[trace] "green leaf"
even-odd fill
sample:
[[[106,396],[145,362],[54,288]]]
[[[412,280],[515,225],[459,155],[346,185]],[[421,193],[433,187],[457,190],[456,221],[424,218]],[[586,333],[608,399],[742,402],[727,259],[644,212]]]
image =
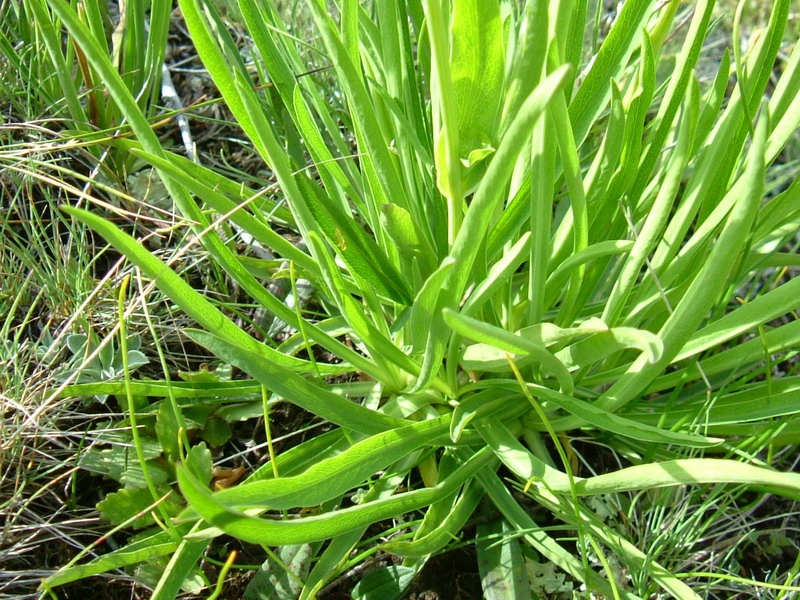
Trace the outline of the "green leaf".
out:
[[[129,462],[119,478],[119,481],[128,489],[145,488],[148,484],[141,465],[138,461],[134,452],[131,452],[133,456],[129,457]],[[164,466],[155,461],[149,460],[146,464],[149,475],[153,483],[158,486],[166,482],[168,478],[167,472]]]
[[[430,330],[437,325],[437,321],[440,321],[439,310],[440,291],[455,265],[455,261],[448,257],[441,264],[426,280],[416,297],[412,306],[409,324],[412,352],[416,353],[426,351],[441,359],[441,348],[427,348],[426,344],[431,337]],[[432,361],[426,356],[428,362]]]
[[[587,338],[569,346],[555,355],[568,367],[587,366],[597,363],[607,356],[622,350],[633,349],[641,351],[649,363],[653,364],[660,359],[663,352],[663,344],[658,336],[648,331],[632,328],[619,327],[604,331],[600,331]]]
[[[468,316],[473,315],[482,306],[491,299],[494,292],[502,285],[508,283],[509,279],[520,265],[528,258],[532,235],[531,232],[525,232],[516,243],[506,249],[502,257],[489,269],[485,279],[477,285],[463,306],[462,313]]]
[[[706,406],[705,393],[699,401],[686,402],[664,414],[653,413],[649,414],[629,414],[628,417],[644,423],[670,426],[695,418],[699,414],[703,414],[703,424],[709,426],[731,424],[742,424],[748,422],[780,417],[789,417],[797,413],[800,390],[800,377],[783,377],[777,380],[751,385],[740,391],[718,396],[710,407]]]
[[[795,278],[774,289],[759,295],[751,301],[736,309],[729,312],[719,319],[694,334],[673,360],[676,362],[733,339],[746,332],[754,329],[759,325],[767,323],[800,307],[800,278]]]
[[[614,27],[610,31],[593,62],[592,66],[575,95],[569,107],[570,119],[573,128],[575,140],[578,145],[582,144],[593,124],[611,97],[611,80],[618,80],[636,46],[640,35],[651,13],[654,0],[630,0],[625,2],[617,17]]]
[[[413,581],[417,573],[417,569],[401,565],[390,565],[370,572],[359,581],[353,589],[351,593],[352,600],[397,600],[402,597]]]
[[[179,546],[180,540],[173,538],[173,531],[158,531],[158,533],[142,538],[123,547],[98,557],[88,563],[81,565],[71,565],[60,570],[45,580],[51,588],[127,566],[143,562],[150,561],[174,552]],[[184,535],[189,532],[191,525],[187,524],[176,527],[178,535]]]
[[[180,444],[178,439],[179,425],[172,407],[169,402],[161,402],[156,422],[155,429],[158,441],[163,450],[165,455],[172,460],[176,460],[179,455],[179,448]]]
[[[243,600],[295,600],[299,595],[308,574],[313,554],[311,545],[306,544],[280,546],[262,565],[248,585],[243,596]]]
[[[218,503],[234,508],[261,508],[284,509],[315,506],[337,497],[347,491],[360,485],[377,472],[396,461],[398,457],[408,455],[420,448],[433,443],[449,429],[450,414],[436,419],[419,422],[411,425],[377,434],[359,442],[337,456],[318,461],[301,474],[242,484],[217,493],[214,498]]]
[[[166,398],[171,394],[177,399],[200,399],[239,400],[249,397],[261,396],[261,383],[250,380],[240,380],[216,382],[168,382],[163,381],[135,380],[130,383],[132,395],[138,397],[149,397]],[[103,382],[80,384],[68,386],[60,392],[59,397],[91,396],[98,394],[121,395],[126,393],[124,381],[118,382]]]
[[[463,491],[454,504],[448,506],[449,510],[443,515],[438,523],[422,535],[422,525],[413,540],[409,541],[390,542],[382,545],[382,549],[393,554],[409,558],[424,558],[437,552],[453,541],[477,508],[483,496],[482,488],[474,480],[467,483]],[[428,522],[429,517],[435,513],[433,506],[426,513],[424,524]]]
[[[528,355],[545,369],[556,377],[562,390],[566,393],[572,393],[574,386],[571,375],[564,365],[551,353],[541,345],[512,333],[491,325],[463,315],[447,308],[443,312],[445,323],[463,336],[499,349],[511,354],[521,354]]]
[[[503,519],[496,519],[488,523],[484,523],[478,526],[476,547],[478,555],[478,565],[485,600],[531,600],[531,587],[519,541],[516,537],[511,537],[515,530]]]
[[[499,143],[497,152],[488,167],[487,171],[474,195],[461,227],[449,253],[456,261],[457,268],[444,292],[449,295],[451,305],[459,301],[464,291],[486,233],[492,224],[490,215],[494,215],[503,199],[503,191],[511,175],[518,156],[529,140],[533,127],[552,100],[565,81],[569,68],[564,66],[547,77],[524,101]]]
[[[201,558],[210,544],[211,540],[191,541],[184,539],[179,545],[163,572],[154,590],[150,600],[174,600],[181,590],[188,591],[193,589],[195,594],[208,583],[200,570],[198,564]],[[196,523],[192,531],[199,529],[201,523]]]
[[[386,233],[397,246],[399,252],[409,260],[416,258],[422,265],[425,273],[432,272],[435,268],[435,254],[422,233],[414,222],[413,218],[409,212],[395,204],[388,203],[381,206],[380,222]]]
[[[460,400],[454,411],[450,425],[450,436],[452,441],[458,443],[465,428],[474,420],[479,420],[494,415],[498,412],[513,405],[510,397],[516,394],[507,390],[500,390],[491,389],[482,391]],[[526,411],[528,407],[521,403]]]
[[[168,296],[190,317],[207,329],[235,344],[261,356],[261,361],[268,358],[288,368],[296,369],[301,372],[317,372],[317,365],[282,354],[265,345],[258,342],[231,321],[215,306],[183,280],[169,267],[146,250],[141,244],[109,222],[87,211],[63,205],[62,210],[84,222],[100,234],[119,251],[124,254],[149,277],[154,280],[161,290]],[[345,372],[347,368],[342,369],[334,367],[334,371]]]
[[[191,447],[186,463],[200,482],[207,486],[211,483],[213,467],[211,453],[205,443],[202,442]]]
[[[317,274],[316,266],[311,257],[301,251],[285,238],[275,232],[262,220],[251,214],[242,206],[249,198],[240,198],[234,201],[217,189],[220,184],[220,180],[214,179],[212,184],[207,183],[194,171],[199,167],[190,162],[191,167],[179,159],[183,158],[167,152],[165,157],[160,157],[144,151],[133,149],[131,153],[142,158],[173,178],[199,197],[208,205],[250,234],[255,239],[288,260],[293,260],[302,268],[312,273]],[[252,199],[257,192],[253,192]]]
[[[116,492],[111,492],[101,501],[97,504],[97,508],[100,513],[101,517],[109,521],[114,525],[121,525],[138,514],[143,513],[128,525],[135,529],[139,529],[154,525],[155,522],[149,512],[142,512],[153,504],[153,496],[147,488],[142,487],[137,489],[121,489]],[[162,503],[169,514],[176,515],[180,509],[178,497],[170,491],[170,497]]]
[[[452,10],[450,40],[450,71],[458,115],[458,125],[460,145],[459,158],[466,159],[474,151],[480,151],[493,145],[497,118],[503,96],[503,87],[505,64],[505,53],[503,42],[503,27],[498,0],[455,0]]]
[[[199,435],[213,448],[218,448],[227,442],[232,437],[232,431],[230,425],[222,419],[212,416],[205,424]]]
[[[409,304],[412,297],[406,280],[397,270],[385,253],[354,219],[326,197],[317,185],[310,181],[303,175],[297,175],[296,180],[311,214],[326,238],[354,275],[362,278],[371,285],[380,293],[402,304]]]
[[[562,328],[550,323],[543,323],[521,329],[514,334],[519,337],[526,339],[541,346],[547,346],[566,343],[576,337],[590,336],[589,340],[599,335],[608,333],[608,328],[602,320],[596,318],[592,318],[573,328]],[[476,371],[509,371],[509,364],[506,358],[506,352],[488,344],[475,344],[466,348],[461,365],[466,369]],[[600,354],[607,349],[608,344],[603,343],[594,345],[583,354],[590,357],[598,356],[592,362],[600,361],[605,354]],[[556,357],[568,367],[574,366],[566,360],[570,358],[569,349],[584,343],[585,340],[557,353]],[[533,357],[515,357],[515,361],[520,367],[533,361]],[[643,332],[651,337],[644,340],[648,342],[646,347],[649,351],[652,345],[658,342],[656,337]],[[629,346],[620,344],[608,351],[609,353]],[[645,345],[643,341],[635,346]]]
[[[485,449],[476,453],[452,474],[433,487],[397,494],[362,504],[312,516],[288,520],[276,519],[265,519],[251,516],[223,505],[184,467],[179,466],[177,472],[181,490],[193,509],[207,521],[228,534],[253,543],[272,545],[294,544],[325,540],[385,519],[425,507],[456,492],[461,485],[492,460],[492,452]]]
[[[513,527],[519,531],[524,531],[523,539],[544,556],[579,581],[584,581],[588,576],[587,586],[609,598],[613,596],[607,581],[594,572],[584,570],[581,560],[551,537],[531,518],[527,510],[521,507],[504,484],[495,473],[488,470],[483,470],[477,476],[491,500]]]
[[[635,490],[645,490],[678,485],[719,483],[744,484],[768,489],[794,499],[800,498],[800,473],[783,473],[766,468],[724,459],[698,459],[683,459],[639,465],[594,477],[576,481],[576,492],[580,495],[588,495]],[[563,486],[556,486],[553,491],[568,492]]]
[[[532,394],[553,402],[571,414],[580,418],[600,429],[609,431],[618,435],[651,442],[672,444],[700,448],[718,445],[724,441],[718,438],[708,437],[671,431],[639,423],[635,421],[604,410],[593,404],[554,391],[535,384],[528,384],[528,388]]]
[[[677,354],[694,333],[697,327],[715,302],[718,294],[711,294],[708,290],[719,290],[725,287],[729,276],[755,219],[762,194],[764,181],[764,151],[768,121],[768,115],[765,109],[761,114],[750,152],[747,167],[740,178],[727,194],[735,203],[718,238],[702,268],[658,334],[664,345],[664,354],[655,364],[648,364],[647,359],[641,356],[631,364],[625,375],[606,391],[598,402],[599,407],[612,411],[624,406],[640,393],[649,383]],[[554,426],[561,427],[566,426],[565,422],[555,422]]]

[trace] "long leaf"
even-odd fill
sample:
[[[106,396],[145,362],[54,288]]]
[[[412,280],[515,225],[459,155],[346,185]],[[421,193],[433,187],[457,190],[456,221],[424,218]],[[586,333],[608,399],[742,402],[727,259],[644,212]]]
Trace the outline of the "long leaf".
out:
[[[373,523],[427,506],[456,492],[459,487],[479,470],[491,462],[492,453],[487,448],[477,453],[448,478],[434,487],[397,494],[387,498],[313,516],[287,520],[273,520],[249,516],[220,504],[210,492],[184,467],[180,466],[177,471],[180,487],[192,507],[207,521],[229,534],[243,540],[258,544],[279,545],[303,543],[328,539]]]

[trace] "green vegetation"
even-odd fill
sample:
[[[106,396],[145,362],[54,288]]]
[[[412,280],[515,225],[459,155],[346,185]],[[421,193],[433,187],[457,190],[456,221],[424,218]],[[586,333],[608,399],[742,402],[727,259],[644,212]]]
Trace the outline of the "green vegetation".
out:
[[[404,597],[431,562],[469,546],[485,598],[731,598],[737,593],[787,599],[799,590],[800,556],[791,533],[740,536],[732,519],[751,520],[767,502],[786,512],[800,496],[800,477],[791,461],[800,438],[796,350],[800,345],[797,239],[800,205],[795,132],[800,124],[800,49],[791,1],[775,0],[762,23],[741,6],[720,19],[713,0],[691,3],[630,0],[609,15],[600,1],[410,0],[281,2],[180,0],[180,19],[221,98],[240,154],[270,172],[196,158],[183,128],[183,147],[157,129],[183,112],[160,107],[159,88],[172,7],[162,2],[129,1],[116,17],[100,1],[26,0],[0,7],[3,67],[41,81],[39,89],[2,77],[12,115],[48,123],[32,142],[10,124],[0,130],[10,215],[4,223],[3,350],[0,391],[11,400],[1,436],[16,479],[3,480],[3,506],[16,537],[27,531],[22,516],[52,484],[68,492],[67,509],[79,509],[78,479],[92,472],[105,486],[96,506],[104,536],[82,543],[42,579],[39,596],[56,598],[89,577],[123,570],[160,600],[203,590],[204,597],[252,598],[311,599],[345,588],[356,599]],[[73,437],[34,469],[26,436],[60,431]],[[733,41],[701,80],[698,61],[727,22]],[[793,556],[756,571],[745,552],[780,557],[789,546]],[[51,373],[43,385],[30,386],[29,372],[38,364]],[[73,409],[83,415],[77,430],[64,424]],[[44,328],[42,310],[62,309]],[[27,548],[10,537],[14,558]],[[187,356],[200,351],[213,368]]]

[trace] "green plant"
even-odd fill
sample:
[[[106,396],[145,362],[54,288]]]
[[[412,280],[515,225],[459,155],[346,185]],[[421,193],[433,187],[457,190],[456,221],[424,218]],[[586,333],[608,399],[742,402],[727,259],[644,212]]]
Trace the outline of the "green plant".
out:
[[[71,334],[66,337],[66,344],[73,356],[71,363],[56,378],[63,381],[68,379],[77,383],[86,383],[112,380],[121,378],[124,372],[123,367],[123,361],[129,370],[133,370],[148,363],[148,359],[139,349],[141,341],[139,335],[127,340],[128,350],[125,362],[112,341],[101,348],[97,340],[84,334]],[[106,401],[107,395],[100,395],[95,398],[101,402]],[[85,361],[89,356],[96,356],[91,360]]]
[[[110,156],[101,157],[99,146],[86,142],[107,137],[124,129],[125,115],[105,91],[101,80],[79,46],[72,43],[69,37],[64,45],[60,35],[61,23],[43,0],[26,0],[4,3],[0,9],[0,68],[3,75],[5,95],[16,105],[16,112],[32,120],[44,117],[49,121],[60,120],[58,127],[63,135],[78,134],[91,154],[96,158],[108,179],[123,179],[136,167],[134,159],[123,152],[113,150]],[[92,37],[92,43],[105,50],[125,86],[135,98],[138,108],[149,118],[158,115],[162,88],[162,72],[172,9],[171,2],[136,0],[115,5],[93,0],[81,3],[75,13]],[[23,83],[16,85],[10,83],[20,78]]]
[[[173,598],[213,539],[223,533],[282,553],[271,557],[301,583],[289,593],[313,598],[332,578],[380,549],[406,559],[362,587],[398,594],[431,555],[447,547],[482,503],[500,512],[506,524],[486,530],[498,544],[477,544],[486,583],[499,576],[516,583],[510,597],[530,597],[529,582],[512,567],[522,560],[518,536],[536,553],[604,597],[646,597],[655,585],[676,598],[699,598],[689,585],[588,510],[584,497],[682,485],[741,484],[798,498],[800,475],[777,471],[755,451],[799,442],[795,377],[773,378],[771,366],[800,342],[799,321],[778,321],[798,307],[798,280],[777,276],[758,292],[747,292],[769,268],[794,266],[797,256],[778,252],[795,234],[800,214],[800,182],[769,196],[766,175],[800,121],[800,50],[796,45],[769,101],[764,98],[787,23],[789,0],[775,1],[768,26],[744,53],[734,39],[735,66],[725,53],[712,86],[702,91],[693,73],[715,2],[697,2],[670,72],[657,69],[681,3],[628,0],[594,56],[583,55],[587,1],[392,0],[373,4],[339,0],[334,20],[321,0],[306,0],[320,43],[314,58],[335,72],[335,90],[308,76],[307,43],[289,35],[272,3],[240,0],[239,8],[256,46],[255,69],[268,92],[262,94],[212,4],[183,0],[180,5],[198,51],[234,116],[275,175],[278,189],[257,192],[165,151],[101,45],[64,0],[48,1],[136,133],[139,143],[115,143],[156,167],[172,198],[214,260],[251,297],[295,331],[289,339],[259,341],[239,327],[140,243],[94,214],[68,206],[65,211],[96,230],[201,326],[185,335],[252,377],[254,382],[222,381],[210,388],[151,382],[74,386],[65,392],[127,395],[133,432],[137,431],[133,396],[159,397],[158,415],[187,509],[120,550],[50,576],[47,586],[172,554],[152,597]],[[267,393],[339,426],[275,457],[234,488],[210,491],[207,466],[181,433],[184,410],[178,395],[239,396],[242,385],[264,387],[264,418],[269,432]],[[289,262],[291,280],[301,277],[313,283],[324,316],[312,316],[275,298],[260,276],[273,265],[237,255],[215,225],[228,221]],[[580,478],[573,467],[572,435],[602,443],[626,459],[630,467]],[[497,470],[502,466],[519,489],[575,534],[570,544],[560,542],[532,517]],[[402,524],[400,538],[366,544],[367,527],[411,513],[422,520]],[[276,232],[276,226],[299,232],[309,250],[298,248]],[[285,564],[303,551],[317,558],[310,570]],[[619,562],[632,574],[632,591],[617,583]],[[342,362],[322,361],[319,348]],[[725,92],[733,71],[737,86]]]

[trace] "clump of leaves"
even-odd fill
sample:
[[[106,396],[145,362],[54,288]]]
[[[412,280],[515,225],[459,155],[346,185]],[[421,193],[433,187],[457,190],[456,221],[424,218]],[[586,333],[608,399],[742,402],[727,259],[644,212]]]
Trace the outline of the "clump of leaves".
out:
[[[800,342],[799,321],[776,321],[798,307],[798,279],[782,280],[737,304],[737,291],[767,268],[794,264],[795,257],[773,253],[795,233],[800,215],[800,182],[768,195],[767,173],[800,121],[800,49],[795,47],[769,100],[764,96],[782,43],[790,2],[776,0],[767,28],[742,52],[738,38],[711,85],[701,86],[693,72],[711,22],[714,0],[702,0],[681,12],[681,3],[627,0],[601,44],[584,56],[586,1],[396,0],[373,3],[339,0],[334,18],[321,0],[305,1],[320,44],[313,56],[335,73],[335,91],[308,75],[307,43],[289,34],[273,3],[239,0],[240,11],[255,45],[253,78],[211,2],[181,0],[182,13],[202,58],[231,111],[277,179],[279,197],[249,189],[164,150],[107,54],[65,1],[48,0],[138,135],[126,148],[152,165],[211,257],[246,293],[296,332],[283,342],[254,339],[135,240],[90,211],[64,209],[104,236],[200,326],[184,334],[248,375],[271,395],[301,407],[337,427],[275,457],[236,487],[214,491],[188,458],[193,449],[180,441],[175,469],[178,486],[190,506],[163,530],[90,563],[52,575],[49,585],[172,553],[154,598],[171,597],[213,540],[223,533],[266,548],[308,546],[315,559],[309,571],[293,571],[291,594],[311,599],[339,573],[378,549],[404,558],[385,572],[398,598],[406,579],[446,546],[483,504],[501,513],[503,522],[485,533],[497,542],[477,545],[485,588],[502,579],[514,584],[507,597],[530,597],[531,583],[520,544],[603,597],[648,597],[651,583],[677,598],[700,598],[696,591],[588,510],[584,497],[681,485],[741,484],[794,497],[800,495],[800,475],[777,471],[751,454],[752,448],[798,442],[795,376],[774,380],[768,365]],[[312,283],[325,315],[312,316],[275,298],[253,259],[243,260],[213,225],[226,220],[290,263],[293,273]],[[627,458],[628,467],[585,477],[576,471],[570,439],[595,440]],[[519,488],[578,537],[570,547],[537,522],[498,472],[502,465]],[[412,514],[420,520],[400,523],[401,537],[362,543],[369,526]],[[684,37],[667,70],[660,69],[668,35]],[[627,591],[612,564],[622,564],[642,586]],[[289,227],[303,237],[308,251],[293,245],[275,230]],[[168,387],[149,384],[148,396],[165,395]],[[316,360],[317,347],[341,362]],[[345,374],[354,380],[346,385],[330,378]]]
[[[70,380],[78,383],[105,382],[122,378],[125,364],[130,372],[149,363],[149,359],[140,351],[141,340],[140,336],[131,336],[127,341],[127,353],[124,361],[113,339],[101,345],[95,333],[88,334],[71,334],[66,337],[66,345],[73,356],[59,373],[57,377],[60,381]],[[105,402],[108,394],[99,394],[94,397],[101,402]]]

